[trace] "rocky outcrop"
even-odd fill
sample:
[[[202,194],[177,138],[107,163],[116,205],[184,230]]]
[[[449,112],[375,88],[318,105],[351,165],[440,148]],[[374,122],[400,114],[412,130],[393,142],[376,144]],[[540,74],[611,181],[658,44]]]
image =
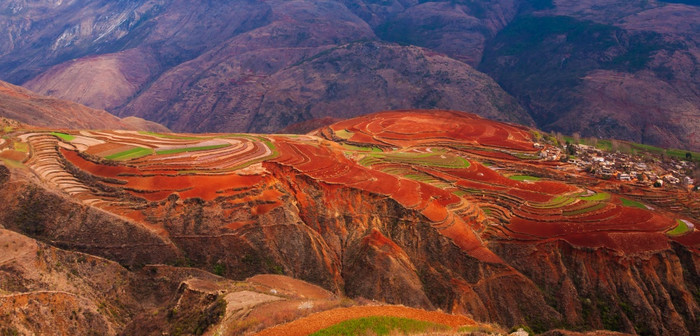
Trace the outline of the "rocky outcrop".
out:
[[[603,249],[584,249],[574,247],[562,241],[528,244],[504,242],[490,242],[489,247],[537,285],[548,304],[555,308],[561,313],[563,324],[573,327],[584,325],[599,329],[654,335],[691,335],[698,332],[697,316],[700,312],[697,295],[698,291],[698,267],[700,260],[697,254],[679,244],[674,244],[672,249],[640,255],[626,255]]]
[[[46,189],[32,181],[35,178],[20,170],[15,170],[13,179],[4,183],[0,193],[0,199],[5,205],[0,211],[0,221],[6,228],[20,232],[37,239],[49,242],[56,246],[101,256],[117,261],[125,265],[136,266],[152,263],[174,262],[178,257],[179,251],[172,243],[145,228],[113,215],[66,198],[66,196]]]

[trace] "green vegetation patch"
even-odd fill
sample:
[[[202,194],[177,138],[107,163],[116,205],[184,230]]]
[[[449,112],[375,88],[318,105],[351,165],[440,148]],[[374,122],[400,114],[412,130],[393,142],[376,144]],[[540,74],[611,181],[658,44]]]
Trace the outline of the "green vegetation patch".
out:
[[[370,153],[358,162],[364,166],[369,166],[383,162],[403,164],[428,166],[432,167],[451,168],[456,169],[467,168],[471,165],[469,161],[461,157],[443,152],[423,152],[419,153],[415,152],[386,152],[376,153]]]
[[[457,196],[460,197],[470,194],[468,192],[461,190],[455,190],[457,191],[453,191],[452,193]]]
[[[342,145],[345,149],[353,151],[375,152],[383,152],[380,148],[372,146],[373,147],[367,147],[351,145],[349,144],[343,143]]]
[[[13,142],[14,150],[15,150],[19,152],[28,152],[29,148],[28,144],[27,143],[17,142]]]
[[[24,164],[21,163],[21,162],[4,158],[0,158],[0,162],[1,161],[7,166],[13,168],[25,168]]]
[[[686,222],[682,220],[678,219],[675,221],[677,222],[677,226],[672,230],[667,232],[667,235],[672,236],[679,236],[684,234],[690,231],[690,229]]]
[[[564,207],[573,203],[577,200],[572,197],[561,195],[555,197],[549,201],[542,203],[537,203],[531,204],[532,207],[537,208],[541,208],[548,209]]]
[[[354,133],[348,131],[344,129],[342,130],[334,131],[334,134],[338,137],[346,140],[351,138]]]
[[[343,335],[347,336],[364,335],[372,332],[377,335],[388,335],[393,332],[397,331],[402,334],[419,333],[433,331],[443,331],[451,328],[445,325],[428,322],[396,317],[377,316],[354,319],[345,321],[311,334],[311,336],[332,336]]]
[[[67,141],[69,142],[75,139],[75,136],[69,134],[57,132],[51,132],[50,134],[55,136],[65,141]]]
[[[606,202],[600,202],[588,201],[586,205],[581,208],[576,209],[568,211],[563,211],[562,214],[566,216],[571,216],[584,214],[590,212],[596,211],[604,208],[607,204]]]
[[[532,176],[524,175],[515,175],[513,176],[509,176],[509,180],[510,179],[518,181],[538,181],[542,178]]]
[[[611,196],[609,193],[601,192],[603,193],[597,193],[590,196],[588,196],[578,197],[582,200],[587,201],[602,201],[609,200]]]
[[[200,151],[217,149],[227,147],[232,145],[229,144],[222,144],[218,145],[201,146],[195,147],[186,147],[178,148],[163,150],[156,150],[156,154],[160,155],[173,154],[188,152]]]
[[[621,202],[624,206],[641,208],[642,209],[647,209],[645,205],[639,202],[623,198],[620,198]]]
[[[149,148],[136,147],[114,154],[105,157],[105,159],[119,161],[123,161],[138,158],[152,154],[153,150]]]

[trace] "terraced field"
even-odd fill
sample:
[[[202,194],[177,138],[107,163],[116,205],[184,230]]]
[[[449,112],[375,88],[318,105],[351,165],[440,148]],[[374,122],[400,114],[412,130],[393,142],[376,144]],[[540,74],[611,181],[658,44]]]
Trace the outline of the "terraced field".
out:
[[[3,165],[26,172],[54,193],[122,219],[117,230],[127,223],[158,238],[160,246],[172,247],[179,259],[159,261],[198,266],[235,279],[262,273],[282,273],[317,283],[330,290],[396,303],[466,312],[474,302],[486,302],[500,295],[507,300],[519,300],[505,291],[486,289],[480,286],[531,286],[502,249],[514,245],[530,251],[537,246],[562,242],[585,251],[603,250],[633,256],[672,250],[674,241],[694,250],[700,249],[700,203],[696,194],[630,187],[613,181],[599,181],[576,173],[566,163],[543,161],[532,139],[530,129],[486,120],[471,114],[442,111],[380,113],[340,122],[305,135],[202,134],[165,134],[125,131],[59,131],[44,129],[13,130],[1,136],[0,155]],[[547,304],[527,298],[512,307],[540,307]],[[117,259],[129,253],[128,242],[118,241]],[[478,306],[496,317],[502,309]],[[447,288],[452,291],[450,299],[435,298]],[[91,236],[76,246],[93,246]],[[444,287],[428,288],[435,282]],[[131,256],[119,260],[129,264]]]
[[[480,260],[499,263],[501,259],[485,247],[483,239],[563,239],[579,245],[626,249],[630,252],[650,247],[631,243],[621,246],[612,239],[585,239],[585,233],[608,235],[624,232],[642,232],[665,236],[666,231],[674,239],[698,234],[694,229],[677,229],[678,219],[694,223],[698,218],[684,218],[647,209],[645,204],[602,191],[591,190],[551,179],[523,174],[511,169],[517,160],[530,171],[539,170],[542,176],[551,176],[558,164],[531,159],[538,156],[529,130],[522,127],[489,121],[470,114],[434,111],[429,113],[390,112],[343,121],[306,136],[271,136],[236,134],[220,134],[184,135],[126,131],[107,131],[35,132],[22,134],[15,142],[14,154],[21,146],[31,157],[21,158],[40,178],[78,200],[144,223],[163,233],[163,210],[152,210],[172,196],[184,200],[195,198],[207,202],[222,200],[222,217],[234,212],[225,210],[249,205],[252,214],[259,216],[283,204],[282,193],[275,185],[280,177],[276,172],[281,167],[288,167],[326,185],[339,185],[389,197],[408,209],[418,211],[438,230],[461,248]],[[661,239],[655,248],[666,246],[669,239]],[[232,221],[230,228],[239,228],[241,221]],[[87,180],[76,169],[93,177]],[[12,154],[5,147],[3,157]]]

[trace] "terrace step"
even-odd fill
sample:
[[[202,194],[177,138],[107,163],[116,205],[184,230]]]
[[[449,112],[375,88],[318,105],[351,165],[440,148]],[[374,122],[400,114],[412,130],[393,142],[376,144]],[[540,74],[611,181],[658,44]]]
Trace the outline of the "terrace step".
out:
[[[65,170],[64,164],[60,161],[61,156],[58,150],[58,141],[54,136],[42,134],[35,134],[27,136],[27,141],[32,149],[32,157],[28,160],[26,165],[36,174],[44,180],[53,186],[76,199],[80,199],[78,195],[92,194],[90,188]]]

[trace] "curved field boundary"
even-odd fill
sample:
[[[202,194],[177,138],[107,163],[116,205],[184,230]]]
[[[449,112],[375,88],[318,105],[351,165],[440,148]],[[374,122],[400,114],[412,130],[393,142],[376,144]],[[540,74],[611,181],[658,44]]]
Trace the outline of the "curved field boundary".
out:
[[[342,322],[353,319],[374,316],[382,316],[397,317],[442,324],[455,328],[466,325],[476,325],[475,321],[464,316],[458,315],[452,315],[440,312],[428,311],[400,306],[362,306],[358,307],[339,308],[327,311],[316,313],[289,323],[266,329],[254,335],[257,336],[274,336],[278,335],[293,336],[305,336]]]

